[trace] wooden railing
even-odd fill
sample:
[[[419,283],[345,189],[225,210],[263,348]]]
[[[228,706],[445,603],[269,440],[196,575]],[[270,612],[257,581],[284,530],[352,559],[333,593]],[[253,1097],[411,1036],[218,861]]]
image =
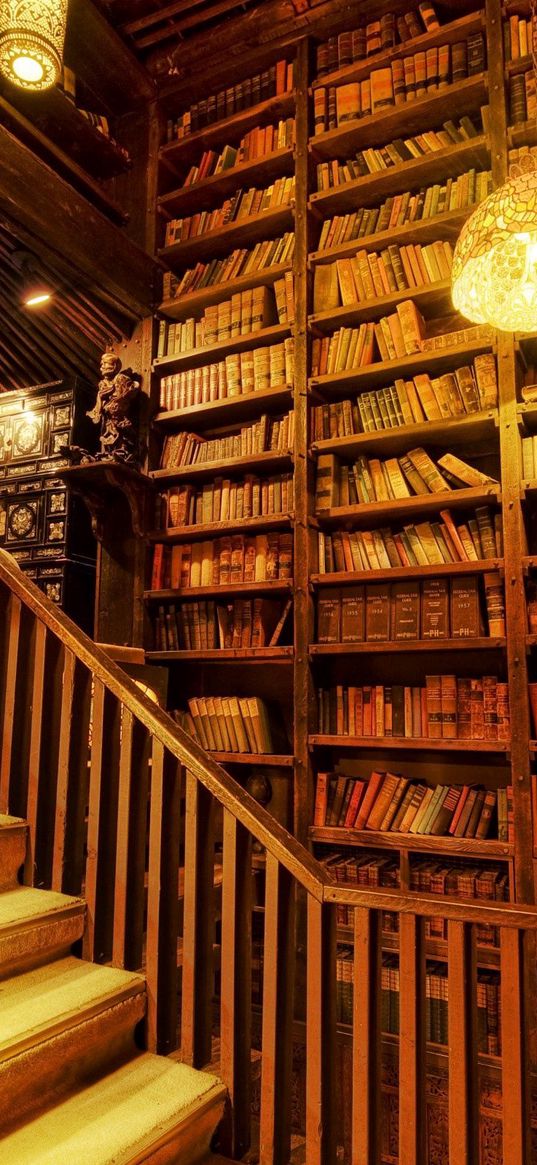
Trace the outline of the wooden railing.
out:
[[[479,1151],[481,1083],[488,1071],[497,1084],[502,1165],[530,1165],[530,1068],[527,1045],[527,1016],[533,1008],[535,967],[531,957],[537,914],[533,907],[466,901],[385,890],[364,890],[336,886],[324,868],[135,686],[131,680],[27,580],[10,557],[0,551],[1,722],[0,809],[28,818],[31,830],[25,882],[86,896],[85,957],[146,972],[148,989],[147,1047],[164,1052],[179,1047],[182,1059],[200,1068],[216,1059],[229,1093],[229,1109],[221,1131],[221,1151],[239,1158],[250,1142],[255,1111],[261,1165],[284,1165],[290,1158],[291,1117],[304,1136],[306,1165],[330,1165],[339,1159],[355,1165],[422,1165],[442,1159],[453,1165],[472,1165],[491,1159]],[[501,1053],[495,1057],[478,1055],[475,925],[498,927],[497,965],[501,981]],[[425,921],[440,914],[447,920],[446,955],[449,975],[448,1046],[425,1044]],[[386,1037],[381,1029],[382,912],[399,916],[399,1036]],[[351,1024],[336,1026],[336,911],[343,906],[351,907],[354,987]],[[252,868],[264,860],[264,929],[259,1007],[252,997]],[[307,919],[305,947],[296,966],[296,905]],[[449,1157],[436,1155],[436,1112],[447,1133]],[[438,1107],[432,1109],[427,1080],[433,1073]],[[388,1129],[385,1091],[395,1123]]]

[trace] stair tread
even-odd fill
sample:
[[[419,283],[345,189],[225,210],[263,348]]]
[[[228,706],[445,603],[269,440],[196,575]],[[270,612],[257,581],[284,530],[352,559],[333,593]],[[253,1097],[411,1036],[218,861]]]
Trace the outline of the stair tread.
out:
[[[94,964],[69,956],[17,975],[0,983],[0,1060],[5,1059],[36,1043],[41,1038],[49,1038],[54,1034],[76,1023],[82,1023],[91,1015],[128,997],[145,991],[145,981],[136,974]]]
[[[143,1150],[195,1115],[196,1108],[212,1103],[221,1103],[226,1090],[217,1078],[161,1057],[144,1053],[104,1078],[80,1090],[2,1139],[2,1159],[13,1165],[82,1165],[128,1165],[143,1159]]]
[[[80,899],[56,892],[43,890],[24,886],[19,886],[0,893],[0,931],[23,926],[30,921],[37,921],[40,916],[49,916],[78,908],[81,913],[85,908],[84,902]]]
[[[27,829],[27,824],[25,820],[11,815],[0,813],[0,831],[5,828],[9,828],[14,827]]]

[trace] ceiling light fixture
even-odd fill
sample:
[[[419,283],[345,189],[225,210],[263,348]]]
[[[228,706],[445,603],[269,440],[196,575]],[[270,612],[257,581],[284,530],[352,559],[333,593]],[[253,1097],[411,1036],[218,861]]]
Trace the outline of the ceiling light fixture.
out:
[[[14,250],[11,255],[11,261],[20,273],[21,278],[20,291],[20,301],[23,306],[31,308],[41,307],[52,300],[54,293],[54,289],[49,281],[41,275],[39,262],[31,252],[24,250]]]
[[[41,90],[51,87],[60,78],[66,23],[68,0],[0,0],[0,72],[16,85],[28,90]]]

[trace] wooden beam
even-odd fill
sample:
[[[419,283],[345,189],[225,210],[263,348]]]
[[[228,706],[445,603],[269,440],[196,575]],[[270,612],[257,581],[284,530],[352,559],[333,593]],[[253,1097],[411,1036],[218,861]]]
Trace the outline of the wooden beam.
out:
[[[84,82],[108,104],[110,111],[122,113],[127,112],[143,101],[148,101],[154,96],[155,86],[145,67],[141,64],[110,23],[89,0],[70,0],[65,49],[66,62]]]
[[[94,285],[114,300],[120,309],[135,317],[142,317],[150,311],[154,300],[154,284],[157,266],[153,259],[138,247],[2,126],[0,126],[0,155],[2,159],[0,178],[0,212],[35,238],[42,241],[59,257],[67,257],[71,274],[74,266]]]

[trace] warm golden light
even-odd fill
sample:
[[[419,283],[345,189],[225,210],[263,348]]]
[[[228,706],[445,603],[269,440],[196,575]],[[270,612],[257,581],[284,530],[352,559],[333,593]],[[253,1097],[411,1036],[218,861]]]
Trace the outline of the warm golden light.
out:
[[[37,306],[49,301],[52,297],[50,292],[44,292],[37,294],[33,295],[28,298],[24,300],[25,306],[30,307]]]
[[[476,323],[485,323],[504,331],[537,332],[537,173],[532,170],[509,180],[480,204],[464,225],[455,248],[452,270],[452,303],[466,318]]]
[[[15,84],[27,89],[41,90],[52,86],[59,78],[61,70],[68,0],[0,0],[0,72]]]

